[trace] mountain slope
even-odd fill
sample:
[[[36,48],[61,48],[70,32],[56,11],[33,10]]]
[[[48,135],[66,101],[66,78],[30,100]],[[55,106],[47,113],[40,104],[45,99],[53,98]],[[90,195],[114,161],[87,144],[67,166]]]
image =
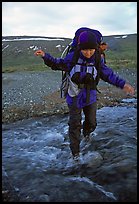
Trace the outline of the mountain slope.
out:
[[[42,64],[42,59],[38,60],[38,58],[34,56],[34,52],[38,49],[42,49],[46,52],[50,53],[51,54],[55,57],[60,57],[63,51],[66,47],[72,40],[73,39],[67,38],[56,38],[37,36],[3,36],[2,39],[2,64],[3,70],[8,67],[16,67],[16,66],[20,67],[37,65]],[[108,43],[110,51],[122,54],[123,53],[128,51],[131,55],[135,56],[136,55],[137,47],[137,34],[131,34],[127,35],[120,35],[104,36],[102,41],[106,41]]]

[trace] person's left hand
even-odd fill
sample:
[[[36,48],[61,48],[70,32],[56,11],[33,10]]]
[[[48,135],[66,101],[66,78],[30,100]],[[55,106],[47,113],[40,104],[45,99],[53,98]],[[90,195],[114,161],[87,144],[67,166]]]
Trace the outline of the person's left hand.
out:
[[[130,84],[126,83],[125,84],[123,88],[123,91],[125,91],[127,95],[128,94],[134,95],[135,94],[135,90],[134,89]]]

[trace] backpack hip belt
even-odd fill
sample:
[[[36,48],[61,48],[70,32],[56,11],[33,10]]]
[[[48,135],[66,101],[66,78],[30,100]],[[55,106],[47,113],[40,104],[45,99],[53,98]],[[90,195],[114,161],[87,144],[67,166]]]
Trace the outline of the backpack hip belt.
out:
[[[86,88],[86,90],[89,86],[90,90],[96,90],[96,83],[95,82],[90,85],[88,84],[78,84],[78,87],[79,89]]]

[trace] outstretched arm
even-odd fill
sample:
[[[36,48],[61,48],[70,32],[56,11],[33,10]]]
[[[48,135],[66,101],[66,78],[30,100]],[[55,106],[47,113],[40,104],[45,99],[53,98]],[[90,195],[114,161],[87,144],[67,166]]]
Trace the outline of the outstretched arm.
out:
[[[101,63],[102,68],[101,71],[101,76],[102,80],[103,80],[122,89],[126,94],[129,94],[134,95],[135,93],[135,91],[133,87],[123,79],[119,77],[115,72],[114,74],[114,71],[105,64],[103,63]]]
[[[50,55],[51,54],[46,53],[42,50],[37,50],[34,54],[37,56],[43,57],[41,58],[43,59],[45,64],[50,67],[54,70],[61,70],[65,71],[67,70],[67,66],[64,60],[65,59],[59,58],[55,58]]]

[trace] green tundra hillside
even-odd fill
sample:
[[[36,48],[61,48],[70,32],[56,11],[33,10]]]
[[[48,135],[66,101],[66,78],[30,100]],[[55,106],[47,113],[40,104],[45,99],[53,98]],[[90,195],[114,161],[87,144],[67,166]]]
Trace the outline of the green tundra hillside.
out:
[[[42,59],[39,58],[35,56],[34,55],[35,50],[39,49],[43,49],[44,51],[49,53],[51,54],[55,57],[61,57],[61,55],[63,51],[72,40],[73,39],[67,38],[57,38],[38,36],[3,36],[2,39],[2,72],[24,71],[24,70],[28,71],[42,70],[46,70],[46,66],[42,63]],[[117,35],[105,36],[103,37],[103,41],[107,42],[109,46],[108,50],[106,52],[107,62],[113,69],[113,67],[117,68],[117,69],[121,67],[136,68],[137,60],[137,34],[130,34],[126,35]]]

